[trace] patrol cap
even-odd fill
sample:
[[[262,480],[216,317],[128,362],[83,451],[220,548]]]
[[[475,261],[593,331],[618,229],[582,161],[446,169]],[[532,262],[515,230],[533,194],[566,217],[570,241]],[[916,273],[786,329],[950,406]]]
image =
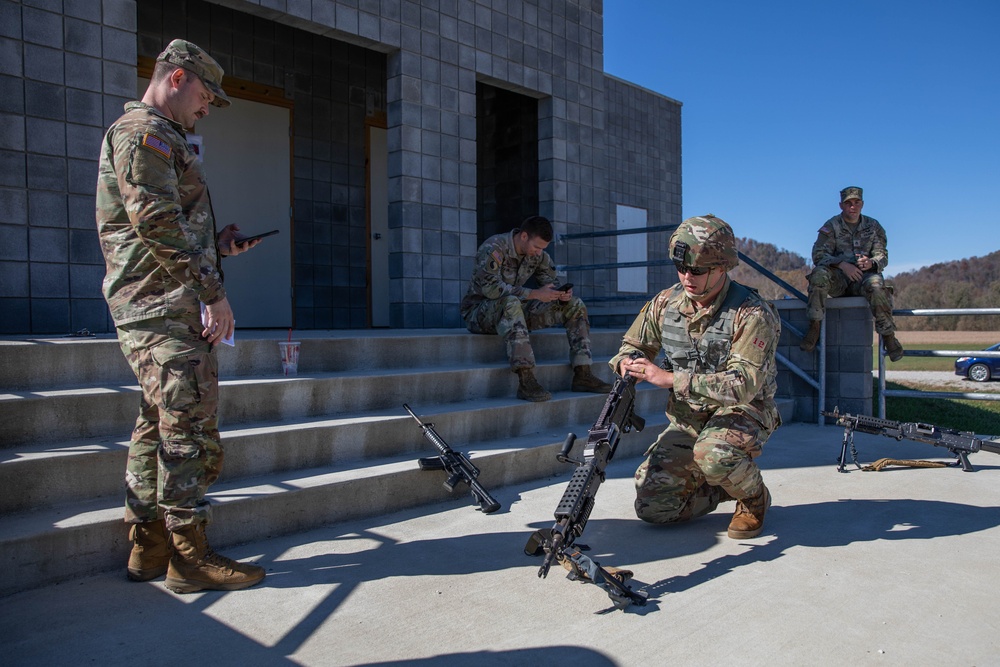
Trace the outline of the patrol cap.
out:
[[[856,186],[849,186],[840,191],[841,203],[845,202],[850,199],[857,199],[863,201],[863,189]]]
[[[163,61],[183,68],[197,75],[214,95],[212,105],[223,108],[230,106],[231,102],[225,93],[221,85],[224,74],[222,67],[200,47],[188,41],[181,39],[174,39],[158,57],[156,61]]]

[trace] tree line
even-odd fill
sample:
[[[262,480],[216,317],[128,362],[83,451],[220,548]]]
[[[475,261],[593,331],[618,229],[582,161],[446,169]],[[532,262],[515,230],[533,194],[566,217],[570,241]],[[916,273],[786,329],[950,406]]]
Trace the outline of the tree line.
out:
[[[896,275],[888,281],[894,286],[894,309],[1000,308],[1000,250],[981,257],[974,257],[936,264]],[[909,316],[896,318],[899,329],[922,331],[926,330],[963,331],[1000,331],[1000,316],[962,316],[923,317]]]
[[[967,308],[1000,308],[1000,250],[984,256],[945,262],[898,274],[886,280],[893,290],[893,307],[898,310]],[[812,263],[796,253],[765,243],[746,238],[738,238],[737,245],[739,251],[763,266],[804,294],[808,291],[808,276]],[[932,317],[903,316],[895,319],[900,330],[926,331],[1000,331],[1000,315],[978,316],[963,315]],[[758,290],[763,297],[773,300],[786,298],[789,293],[743,262],[730,273],[734,280]]]

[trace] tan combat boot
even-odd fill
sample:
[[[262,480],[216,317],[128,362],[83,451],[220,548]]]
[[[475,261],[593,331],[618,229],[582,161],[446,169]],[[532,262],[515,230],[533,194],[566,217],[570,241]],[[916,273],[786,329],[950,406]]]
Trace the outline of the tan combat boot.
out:
[[[771,503],[771,497],[767,488],[762,484],[762,491],[755,496],[738,500],[735,512],[728,529],[728,537],[735,539],[748,539],[758,536],[763,530],[764,517]]]
[[[574,374],[571,387],[573,392],[608,393],[612,389],[611,385],[603,382],[593,374],[589,365],[574,366]]]
[[[543,402],[551,399],[551,394],[542,388],[536,379],[531,368],[522,368],[515,371],[518,376],[518,381],[517,397],[520,399],[535,402]]]
[[[810,323],[809,329],[803,338],[800,344],[800,349],[804,351],[812,351],[816,346],[818,342],[821,330],[822,320],[811,320]]]
[[[133,544],[127,567],[127,577],[133,581],[148,581],[164,574],[168,568],[168,564],[173,553],[172,545],[163,518],[155,521],[133,524],[130,529],[129,537]]]
[[[883,337],[883,344],[886,352],[890,360],[894,362],[897,361],[903,357],[904,348],[895,336],[894,334],[888,334]]]
[[[264,569],[256,565],[237,562],[214,552],[209,545],[203,524],[186,526],[173,531],[173,544],[176,552],[169,562],[165,584],[168,589],[177,593],[187,593],[203,590],[238,590],[252,586],[261,581],[265,575]]]

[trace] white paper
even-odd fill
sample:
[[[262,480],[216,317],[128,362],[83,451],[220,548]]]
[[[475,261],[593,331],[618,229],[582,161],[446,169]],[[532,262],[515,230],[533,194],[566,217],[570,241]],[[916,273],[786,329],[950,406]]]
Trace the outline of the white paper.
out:
[[[216,341],[227,345],[235,347],[235,324],[234,327],[234,332],[229,337]],[[203,325],[207,327],[207,310],[205,304],[201,303],[200,305],[201,309],[201,318]]]

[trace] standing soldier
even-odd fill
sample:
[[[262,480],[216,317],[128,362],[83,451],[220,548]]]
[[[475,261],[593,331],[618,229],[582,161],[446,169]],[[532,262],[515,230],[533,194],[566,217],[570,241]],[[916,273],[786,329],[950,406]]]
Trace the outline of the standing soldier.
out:
[[[180,594],[205,589],[233,590],[255,585],[266,575],[262,567],[233,561],[212,551],[204,531],[211,512],[205,491],[219,476],[224,456],[218,429],[218,363],[213,345],[233,335],[234,319],[223,284],[220,255],[235,255],[257,243],[241,241],[234,224],[217,233],[202,165],[187,143],[185,132],[209,112],[209,106],[225,107],[231,105],[221,86],[223,70],[209,55],[190,42],[175,39],[159,56],[143,100],[127,103],[124,114],[108,130],[102,143],[97,190],[97,226],[108,270],[103,287],[123,352],[138,379],[141,390],[140,411],[130,442],[126,476],[126,517],[133,546],[127,569],[129,578],[144,582],[166,573],[166,587]]]
[[[531,216],[509,233],[491,236],[479,248],[471,282],[461,304],[461,314],[472,334],[497,334],[503,337],[512,371],[518,375],[517,398],[535,402],[548,401],[552,396],[538,382],[533,373],[535,360],[528,332],[557,325],[565,326],[570,349],[570,358],[574,371],[571,389],[577,392],[607,393],[612,388],[592,374],[588,315],[583,300],[573,296],[572,289],[555,289],[556,274],[552,260],[545,250],[554,237],[550,220],[540,216]],[[533,277],[538,286],[534,289],[523,286]]]
[[[749,288],[732,281],[727,273],[739,263],[732,227],[712,214],[686,219],[670,238],[669,251],[681,282],[664,290],[647,303],[625,335],[619,354],[609,361],[613,370],[670,390],[666,413],[670,424],[647,451],[646,458],[636,472],[635,512],[640,519],[657,524],[682,522],[708,514],[724,501],[737,499],[737,507],[727,532],[732,539],[745,539],[759,536],[772,499],[754,460],[780,421],[774,400],[776,388],[775,352],[780,333],[780,320],[775,308]],[[660,367],[654,361],[662,349],[665,359]],[[629,359],[635,350],[643,356]]]
[[[803,351],[813,351],[818,341],[826,307],[826,299],[846,294],[866,297],[873,315],[875,331],[882,336],[884,347],[891,361],[898,361],[903,355],[903,348],[896,337],[891,296],[885,286],[882,272],[888,264],[887,241],[886,232],[876,219],[860,214],[864,204],[862,188],[851,186],[840,191],[840,206],[842,213],[829,219],[820,229],[812,250],[812,259],[815,267],[809,276],[807,316],[810,321],[809,329],[799,345]]]

